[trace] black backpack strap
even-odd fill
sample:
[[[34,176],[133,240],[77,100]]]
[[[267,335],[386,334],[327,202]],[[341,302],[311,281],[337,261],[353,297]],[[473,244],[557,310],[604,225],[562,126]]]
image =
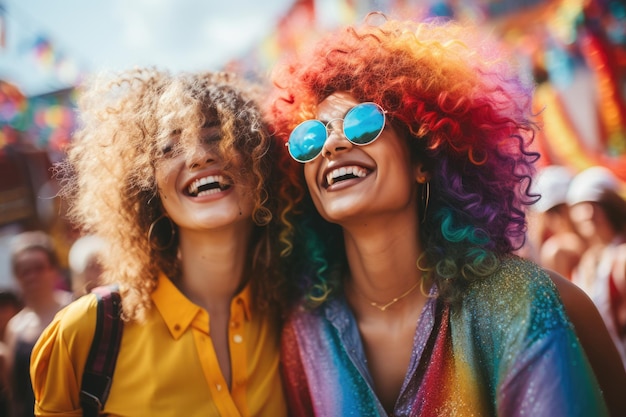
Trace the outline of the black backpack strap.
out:
[[[84,417],[97,417],[102,409],[108,397],[120,345],[123,328],[123,322],[120,317],[121,309],[121,298],[116,285],[93,288],[92,292],[97,296],[97,319],[95,332],[83,374],[80,396],[80,401]]]

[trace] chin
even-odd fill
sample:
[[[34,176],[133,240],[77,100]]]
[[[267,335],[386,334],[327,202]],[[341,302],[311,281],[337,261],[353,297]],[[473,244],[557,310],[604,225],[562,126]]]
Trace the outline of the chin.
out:
[[[324,219],[328,222],[341,225],[341,224],[357,217],[357,213],[353,210],[333,210],[329,212],[322,212],[321,214]]]
[[[323,218],[328,221],[335,223],[368,213],[370,205],[374,204],[373,200],[368,203],[363,200],[362,195],[351,195],[349,196],[342,196],[339,198],[327,198],[324,202],[320,201],[315,201],[316,208]]]

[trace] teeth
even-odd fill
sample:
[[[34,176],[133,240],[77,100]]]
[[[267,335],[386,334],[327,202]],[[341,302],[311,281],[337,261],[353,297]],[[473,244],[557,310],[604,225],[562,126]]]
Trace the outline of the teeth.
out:
[[[224,179],[222,175],[213,175],[198,179],[194,181],[190,184],[188,188],[188,192],[190,195],[197,196],[207,195],[215,193],[220,192],[225,184]],[[214,183],[218,183],[218,187],[211,189],[202,191],[198,194],[198,188],[201,186]]]
[[[222,191],[220,188],[213,188],[215,189],[211,189],[203,191],[197,194],[197,197],[218,193]]]
[[[336,179],[346,175],[352,175],[356,177],[362,178],[366,176],[367,172],[365,169],[358,166],[348,166],[344,167],[336,168],[327,174],[326,178],[328,185],[332,185]]]

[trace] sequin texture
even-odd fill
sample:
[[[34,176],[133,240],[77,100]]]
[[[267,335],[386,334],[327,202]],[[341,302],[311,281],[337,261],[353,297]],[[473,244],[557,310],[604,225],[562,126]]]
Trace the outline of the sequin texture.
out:
[[[435,298],[428,301],[417,325],[410,364],[393,412],[393,416],[604,416],[608,413],[593,373],[553,284],[548,276],[533,263],[511,256],[503,261],[499,271],[487,279],[473,283],[459,307],[451,308]],[[375,394],[355,319],[344,299],[333,299],[314,312],[298,311],[287,321],[282,340],[283,368],[293,416],[388,416]]]

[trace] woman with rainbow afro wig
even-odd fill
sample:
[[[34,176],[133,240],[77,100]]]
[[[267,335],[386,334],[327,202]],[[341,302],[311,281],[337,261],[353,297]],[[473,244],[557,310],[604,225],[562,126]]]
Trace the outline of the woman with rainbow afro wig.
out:
[[[269,117],[278,136],[284,139],[303,190],[301,216],[293,221],[298,236],[295,255],[304,257],[302,274],[294,280],[300,297],[285,325],[282,338],[283,367],[292,416],[555,416],[602,416],[608,413],[595,377],[550,276],[534,264],[513,254],[523,243],[526,226],[525,207],[537,199],[528,191],[538,155],[528,150],[535,131],[531,110],[532,83],[522,78],[506,51],[471,28],[452,22],[416,22],[388,20],[376,25],[371,14],[363,25],[345,28],[323,37],[307,54],[289,58],[275,67]]]

